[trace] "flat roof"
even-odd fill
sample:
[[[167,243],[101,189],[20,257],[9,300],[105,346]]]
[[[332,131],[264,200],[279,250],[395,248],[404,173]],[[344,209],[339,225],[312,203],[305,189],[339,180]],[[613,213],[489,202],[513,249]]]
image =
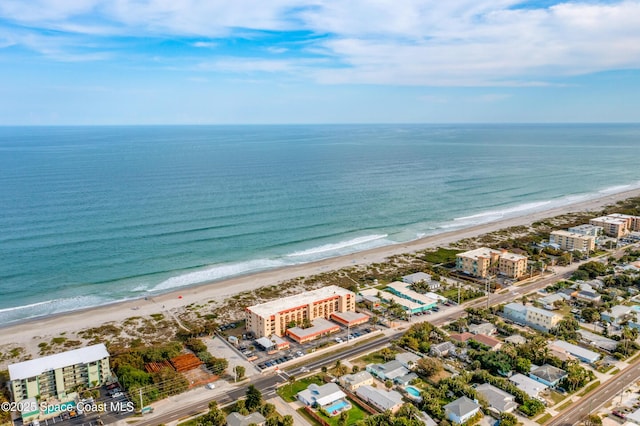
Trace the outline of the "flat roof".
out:
[[[425,305],[431,305],[429,304],[437,303],[437,299],[434,299],[410,289],[408,283],[400,282],[397,281],[390,283],[386,286],[410,298],[420,302]]]
[[[335,312],[330,315],[333,317],[337,317],[337,318],[342,320],[348,322],[356,321],[364,319],[369,319],[369,316],[365,314],[357,312],[347,311],[345,312]]]
[[[554,346],[564,350],[572,355],[576,356],[580,358],[589,360],[589,362],[595,362],[600,358],[600,354],[595,352],[567,342],[562,340],[557,340],[549,344],[552,348]]]
[[[510,252],[502,252],[500,256],[501,259],[505,259],[513,261],[528,260],[527,256]]]
[[[502,254],[502,252],[498,250],[493,249],[486,247],[482,247],[476,249],[461,253],[460,253],[455,256],[460,257],[464,257],[477,259],[480,258],[487,258],[493,255],[497,255],[498,256]]]
[[[551,232],[551,235],[556,235],[586,240],[595,238],[595,237],[588,235],[581,234],[564,230],[557,230]]]
[[[364,296],[371,295],[376,296],[379,292],[382,298],[388,300],[392,300],[404,307],[411,310],[415,309],[422,308],[423,305],[419,304],[395,295],[392,293],[386,291],[382,291],[377,289],[367,289],[360,292]]]
[[[20,380],[38,376],[48,371],[80,364],[84,364],[101,360],[110,356],[104,344],[99,344],[90,346],[40,358],[9,365],[8,367],[10,380]]]
[[[355,299],[355,293],[335,285],[331,285],[322,288],[278,299],[268,302],[248,307],[248,310],[262,317],[266,317],[272,315],[297,307],[307,306],[315,302],[331,298],[330,297],[352,295]]]
[[[340,327],[336,324],[332,322],[322,318],[318,318],[312,321],[312,326],[308,328],[293,327],[287,330],[287,332],[301,339],[332,330]]]
[[[548,310],[539,308],[532,306],[527,306],[527,310],[533,312],[534,312],[547,317],[559,316],[560,315],[556,313]]]
[[[628,223],[626,219],[612,217],[604,216],[605,217],[601,217],[595,218],[590,220],[590,222],[599,222],[618,225],[623,224],[627,225],[626,224]]]

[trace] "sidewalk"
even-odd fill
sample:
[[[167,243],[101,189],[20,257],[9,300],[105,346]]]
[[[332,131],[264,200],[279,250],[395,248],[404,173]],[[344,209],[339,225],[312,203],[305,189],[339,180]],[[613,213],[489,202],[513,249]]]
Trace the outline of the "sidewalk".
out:
[[[311,425],[308,421],[295,410],[303,406],[298,402],[288,403],[278,396],[275,397],[267,400],[267,402],[275,405],[277,412],[284,416],[287,415],[291,415],[294,420],[294,425]]]

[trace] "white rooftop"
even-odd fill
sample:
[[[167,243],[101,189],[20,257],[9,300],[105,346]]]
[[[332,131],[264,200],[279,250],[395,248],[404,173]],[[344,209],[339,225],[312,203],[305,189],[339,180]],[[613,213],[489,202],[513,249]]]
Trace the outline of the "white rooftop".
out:
[[[381,298],[389,301],[393,300],[405,308],[413,310],[414,309],[420,308],[424,305],[419,304],[395,295],[389,292],[385,291],[381,291],[377,289],[367,289],[360,292],[364,296],[377,296],[379,292]]]
[[[79,364],[84,364],[101,360],[110,356],[104,344],[98,344],[61,353],[31,360],[9,365],[8,367],[10,380],[20,380],[38,376],[44,372]]]
[[[592,363],[597,361],[600,357],[600,354],[582,347],[572,344],[562,340],[555,340],[554,342],[550,342],[550,347],[557,347],[562,349],[570,354],[578,357],[584,359],[588,360]]]
[[[500,255],[501,253],[500,251],[488,248],[489,247],[483,247],[458,254],[455,256],[461,257],[472,258],[476,259],[481,258],[488,258],[492,256]]]
[[[522,374],[518,373],[513,375],[508,379],[512,382],[519,388],[528,394],[529,396],[534,398],[538,396],[539,393],[547,388],[547,386],[541,383]]]
[[[500,254],[501,259],[505,259],[513,261],[517,261],[524,260],[528,259],[527,256],[509,252],[504,252]]]
[[[602,216],[604,217],[600,217],[596,218],[590,220],[593,222],[599,222],[613,224],[626,224],[628,220],[621,218],[606,216]]]
[[[556,230],[551,232],[552,237],[554,235],[569,237],[581,239],[591,239],[595,237],[591,236],[590,236],[564,230]]]
[[[424,272],[415,272],[417,273],[410,274],[402,277],[402,280],[407,283],[411,284],[419,282],[424,281],[426,282],[431,281],[431,275]]]
[[[544,309],[539,308],[532,306],[527,306],[527,310],[530,312],[534,312],[539,314],[543,316],[550,317],[558,316],[558,314],[554,312]]]
[[[250,311],[262,317],[273,315],[285,310],[308,305],[318,301],[324,300],[336,296],[342,296],[351,295],[355,298],[355,293],[338,286],[332,285],[310,291],[278,299],[246,308]]]
[[[419,293],[409,288],[409,284],[402,282],[394,281],[386,286],[402,294],[423,304],[428,305],[432,304],[437,302],[437,299],[433,299],[425,295]]]

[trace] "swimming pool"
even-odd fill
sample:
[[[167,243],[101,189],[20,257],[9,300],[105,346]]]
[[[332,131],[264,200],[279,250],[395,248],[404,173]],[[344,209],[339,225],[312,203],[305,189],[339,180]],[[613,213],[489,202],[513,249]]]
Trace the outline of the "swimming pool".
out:
[[[345,408],[350,406],[350,405],[347,401],[343,400],[340,400],[326,407],[325,408],[325,409],[329,415],[333,415],[338,413]]]
[[[420,390],[412,386],[407,386],[404,388],[407,393],[408,393],[410,397],[417,400],[422,399],[420,392]]]

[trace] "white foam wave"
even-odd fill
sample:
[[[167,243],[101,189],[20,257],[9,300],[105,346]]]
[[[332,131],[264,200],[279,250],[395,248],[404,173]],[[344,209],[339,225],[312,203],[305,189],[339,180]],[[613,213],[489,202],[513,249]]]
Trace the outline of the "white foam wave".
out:
[[[113,302],[97,296],[73,296],[75,297],[62,298],[9,308],[0,309],[0,324],[7,324],[18,321],[72,311],[80,309],[98,306]]]
[[[461,221],[478,220],[481,222],[487,218],[493,219],[494,218],[500,218],[511,215],[528,211],[540,209],[541,207],[545,207],[552,203],[551,201],[542,201],[538,202],[534,202],[518,205],[508,208],[501,210],[494,210],[480,213],[473,215],[462,217],[452,219],[455,221]]]
[[[218,265],[213,267],[176,276],[168,279],[155,286],[152,290],[146,290],[150,292],[159,291],[163,291],[221,279],[252,272],[284,266],[286,262],[276,259],[258,259],[249,261],[236,263]]]
[[[612,194],[620,192],[624,192],[624,191],[632,189],[632,185],[628,184],[629,185],[621,185],[605,188],[599,191],[599,194]]]
[[[359,237],[349,240],[336,243],[327,244],[317,247],[301,251],[297,251],[287,255],[287,257],[295,257],[312,256],[321,254],[325,254],[329,252],[339,252],[345,249],[363,245],[374,241],[381,240],[389,236],[386,234],[381,234],[379,235],[371,235]]]

